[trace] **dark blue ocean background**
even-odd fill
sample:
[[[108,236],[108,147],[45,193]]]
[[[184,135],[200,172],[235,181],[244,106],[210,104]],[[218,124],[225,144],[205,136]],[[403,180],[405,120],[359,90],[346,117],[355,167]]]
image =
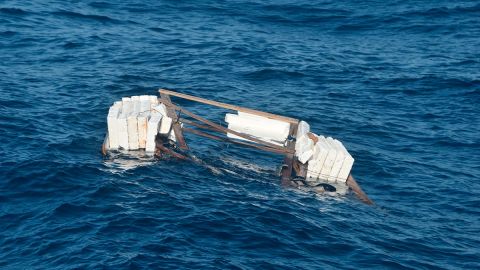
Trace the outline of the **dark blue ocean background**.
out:
[[[0,269],[154,269],[158,268],[223,269],[480,269],[480,3],[476,1],[113,1],[44,1],[0,1]],[[124,154],[102,158],[100,148],[105,136],[108,107],[123,96],[155,94],[160,87],[307,120],[315,132],[342,140],[356,160],[352,173],[377,206],[367,206],[351,195],[342,197],[321,196],[282,187],[276,173],[281,157],[186,135],[193,152],[203,163],[152,160]],[[220,122],[225,111],[173,99],[203,116]]]

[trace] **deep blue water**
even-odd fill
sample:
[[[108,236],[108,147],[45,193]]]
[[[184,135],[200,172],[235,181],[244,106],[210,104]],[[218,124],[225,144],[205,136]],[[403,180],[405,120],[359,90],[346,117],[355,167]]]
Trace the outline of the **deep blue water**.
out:
[[[479,269],[480,258],[480,2],[474,1],[144,1],[0,1],[0,269],[188,268],[193,269],[347,269],[369,268],[386,269]],[[202,164],[173,161],[155,161],[125,156],[102,158],[100,148],[106,129],[106,114],[112,102],[126,96],[155,93],[161,87],[307,120],[315,132],[341,139],[356,159],[352,174],[376,203],[375,208],[362,204],[354,196],[328,197],[283,188],[274,172],[282,157],[211,142],[187,134],[187,140]],[[193,111],[219,121],[224,113],[205,106],[182,102]]]

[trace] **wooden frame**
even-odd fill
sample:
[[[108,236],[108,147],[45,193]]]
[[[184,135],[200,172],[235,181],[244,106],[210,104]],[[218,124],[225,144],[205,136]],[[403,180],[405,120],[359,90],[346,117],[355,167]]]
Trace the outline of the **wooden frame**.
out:
[[[281,181],[282,185],[288,186],[293,183],[292,179],[293,175],[306,178],[306,165],[300,163],[295,156],[295,145],[299,120],[297,119],[274,114],[252,109],[206,99],[176,92],[164,89],[159,89],[160,97],[160,102],[166,106],[167,110],[167,116],[172,118],[172,126],[170,132],[174,131],[177,146],[182,150],[187,150],[189,149],[182,132],[188,132],[193,134],[211,139],[228,142],[272,153],[284,155],[284,159],[281,172]],[[253,136],[235,131],[215,123],[191,112],[175,104],[171,101],[170,96],[174,96],[180,98],[225,109],[243,112],[250,114],[288,123],[290,124],[290,128],[287,140],[284,146],[265,141]],[[355,180],[352,175],[349,175],[346,184],[357,196],[362,201],[367,204],[374,204],[363,191]],[[156,142],[156,155],[164,153],[179,159],[190,159],[185,154],[178,153],[163,145],[164,141],[157,135]],[[233,134],[248,141],[235,140],[221,135],[225,135],[228,133]],[[105,156],[107,153],[108,133],[102,146],[102,152]],[[194,128],[184,127],[180,124],[193,126]],[[192,119],[183,118],[179,115],[184,115]]]
[[[174,128],[176,139],[181,149],[188,149],[185,143],[182,131],[192,133],[201,136],[216,140],[225,141],[273,153],[285,155],[284,162],[281,173],[281,181],[283,185],[290,185],[292,177],[293,167],[295,156],[295,147],[296,133],[299,120],[297,119],[274,114],[243,107],[215,101],[176,92],[164,89],[159,89],[161,100],[167,107],[169,116],[174,119],[179,119],[178,115],[172,111],[176,111],[199,122],[183,118],[181,122],[186,125],[191,125],[197,129],[187,128]],[[285,146],[280,146],[260,139],[253,136],[235,131],[217,124],[193,113],[171,102],[170,96],[174,96],[180,98],[225,109],[243,112],[263,117],[288,123],[290,124],[289,138],[288,138]],[[204,131],[215,132],[222,134],[230,133],[247,140],[251,142],[245,142],[215,135],[206,132]]]

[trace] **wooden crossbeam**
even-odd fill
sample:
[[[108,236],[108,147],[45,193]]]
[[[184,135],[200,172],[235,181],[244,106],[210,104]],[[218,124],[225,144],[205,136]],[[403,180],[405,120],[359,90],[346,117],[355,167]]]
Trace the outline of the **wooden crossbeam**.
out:
[[[282,185],[287,186],[291,185],[292,174],[293,170],[294,155],[295,151],[296,137],[296,133],[298,125],[299,124],[291,124],[290,127],[289,134],[289,138],[287,144],[287,148],[290,152],[291,153],[286,154],[284,159],[284,163],[282,167],[281,175],[281,179]]]
[[[172,107],[173,105],[170,98],[168,94],[162,93],[160,93],[161,98],[163,102],[167,109],[167,116],[173,119],[172,128],[173,130],[180,149],[187,150],[188,150],[188,147],[185,141],[182,131],[181,127],[178,121],[178,115],[177,115]]]
[[[261,111],[243,107],[225,103],[215,101],[202,98],[176,92],[164,89],[159,89],[160,95],[164,94],[165,95],[169,95],[178,97],[189,100],[222,108],[227,109],[243,112],[272,119],[290,123],[293,124],[298,124],[300,120],[293,118],[287,117]]]

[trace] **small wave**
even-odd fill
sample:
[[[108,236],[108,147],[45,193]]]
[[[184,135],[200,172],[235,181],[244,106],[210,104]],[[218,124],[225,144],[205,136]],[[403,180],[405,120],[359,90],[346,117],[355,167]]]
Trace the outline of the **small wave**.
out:
[[[0,8],[0,13],[2,13],[12,15],[25,15],[29,13],[29,12],[26,11],[18,8]]]
[[[83,14],[81,13],[69,11],[56,11],[52,12],[53,15],[62,16],[74,19],[89,20],[91,20],[103,23],[119,23],[120,21],[104,15]]]
[[[261,69],[256,71],[245,73],[244,75],[245,77],[250,79],[261,80],[265,80],[283,78],[295,78],[304,77],[305,75],[306,74],[296,71],[292,71],[277,69]]]

